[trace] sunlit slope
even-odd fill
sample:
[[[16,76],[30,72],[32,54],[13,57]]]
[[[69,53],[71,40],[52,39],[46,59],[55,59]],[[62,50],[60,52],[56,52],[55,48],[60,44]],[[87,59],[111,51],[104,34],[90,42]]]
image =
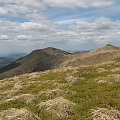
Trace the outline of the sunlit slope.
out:
[[[90,52],[80,55],[71,55],[66,58],[65,59],[63,63],[62,62],[61,66],[79,66],[90,65],[94,65],[103,64],[107,62],[116,61],[116,59],[120,59],[120,48],[109,44],[104,47],[102,48],[99,48]]]
[[[0,70],[0,79],[2,79],[15,76],[22,74],[35,72],[39,71],[43,71],[48,70],[55,69],[63,67],[67,67],[71,66],[75,67],[86,66],[91,66],[108,63],[108,62],[112,62],[117,60],[120,59],[120,48],[112,45],[106,45],[105,47],[101,48],[99,48],[90,52],[82,54],[71,54],[65,51],[59,50],[61,49],[51,48],[47,48],[38,50],[34,50],[33,52],[26,56],[22,58],[17,60],[10,64],[6,66],[1,69]]]
[[[20,76],[7,79],[0,81],[0,120],[9,120],[10,115],[12,120],[16,120],[20,119],[25,120],[63,120],[104,120],[103,118],[110,120],[110,118],[114,118],[111,120],[119,120],[120,118],[120,63],[120,59],[115,62],[98,66],[86,67],[69,67],[58,69],[51,70],[43,72],[37,72],[28,74],[20,75]]]

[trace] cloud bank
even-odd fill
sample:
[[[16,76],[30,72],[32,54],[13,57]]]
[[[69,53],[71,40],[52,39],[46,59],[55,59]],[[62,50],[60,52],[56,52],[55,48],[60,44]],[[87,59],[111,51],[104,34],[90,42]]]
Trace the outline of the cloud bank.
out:
[[[40,48],[48,46],[59,47],[63,49],[91,49],[103,45],[108,44],[106,43],[120,44],[120,22],[119,18],[114,19],[107,16],[103,10],[106,10],[108,13],[110,9],[112,14],[115,16],[118,12],[115,8],[118,8],[119,4],[116,0],[60,0],[31,0],[27,1],[19,0],[14,1],[12,0],[1,0],[0,3],[0,49],[2,52],[15,51],[17,47],[19,52],[21,50],[27,51],[31,51],[33,49]],[[67,14],[71,11],[70,15]],[[5,49],[7,50],[3,49],[3,44]],[[65,19],[67,15],[67,20]],[[60,18],[61,20],[57,19]]]

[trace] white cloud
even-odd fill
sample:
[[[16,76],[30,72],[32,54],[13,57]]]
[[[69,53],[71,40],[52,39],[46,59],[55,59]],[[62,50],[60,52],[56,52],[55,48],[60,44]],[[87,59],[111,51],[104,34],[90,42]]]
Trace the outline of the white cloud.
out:
[[[46,9],[46,8],[43,2],[41,1],[43,0],[24,0],[26,1],[20,0],[0,0],[0,15],[7,15],[11,17],[18,17],[22,18],[22,17],[26,19],[28,15],[35,13],[37,14],[41,14],[44,9]]]
[[[9,13],[7,12],[9,11],[5,10],[5,8],[0,7],[0,15],[5,15]]]
[[[0,40],[8,40],[8,36],[6,35],[0,35]]]
[[[49,7],[60,7],[58,8],[65,7],[73,8],[78,7],[86,8],[93,7],[97,8],[108,7],[113,5],[118,1],[116,0],[25,0],[27,1],[19,0],[2,0],[0,1],[1,5],[0,10],[0,15],[7,15],[5,14],[12,16],[28,17],[28,15],[30,19],[30,16],[34,14],[35,16],[35,14],[39,16],[40,16],[42,12],[49,9]]]
[[[112,42],[119,41],[120,39],[119,33],[120,27],[120,21],[111,21],[110,19],[106,18],[97,18],[97,19],[91,22],[82,21],[78,21],[73,24],[69,27],[69,30],[74,31],[77,33],[79,33],[78,38],[80,39],[75,39],[79,41],[85,41],[83,42],[89,43],[91,41],[97,42],[98,44],[101,43]]]
[[[59,43],[65,43],[70,46],[79,45],[83,46],[82,43],[87,44],[92,43],[99,44],[103,44],[110,41],[119,41],[120,39],[119,34],[120,36],[120,21],[113,21],[107,18],[102,17],[97,19],[93,18],[91,18],[96,20],[90,21],[89,17],[93,17],[89,15],[89,12],[85,13],[86,14],[88,14],[87,18],[86,20],[84,16],[84,11],[82,14],[80,10],[74,9],[77,14],[76,13],[73,17],[74,11],[70,16],[65,15],[69,12],[66,10],[70,10],[72,13],[72,9],[69,8],[91,8],[92,7],[97,8],[108,7],[113,5],[118,0],[24,0],[26,1],[20,0],[0,0],[0,15],[4,15],[5,17],[0,19],[0,40],[4,42],[3,40],[7,40],[11,41],[11,47],[13,43],[17,46],[25,44],[24,45],[32,44],[32,45],[40,47],[41,46],[38,45],[42,43],[42,47],[48,45],[52,45],[49,43],[57,44],[59,47]],[[54,12],[56,9],[56,7],[59,7],[58,15],[56,10],[55,13]],[[46,15],[50,17],[51,18],[47,18]],[[56,16],[60,16],[58,18],[58,20]],[[78,15],[78,17],[74,16]],[[50,13],[50,15],[47,14]],[[99,9],[94,9],[97,10]]]
[[[25,23],[21,23],[21,27],[24,29],[47,29],[47,26],[43,24],[39,23],[27,22],[23,22]]]
[[[95,31],[98,30],[96,31],[105,30],[103,31],[108,30],[106,31],[112,30],[116,30],[114,29],[118,30],[120,27],[120,21],[113,21],[107,18],[101,17],[102,18],[98,18],[91,22],[84,21],[78,20],[80,21],[77,21],[70,26],[69,28],[76,30],[88,31],[95,30]]]
[[[30,40],[32,37],[32,35],[19,35],[15,38],[18,40],[24,40],[22,41],[26,40]]]
[[[48,5],[58,7],[81,7],[85,8],[90,7],[101,7],[99,8],[103,7],[106,7],[111,6],[116,2],[113,0],[44,0]]]
[[[106,42],[112,42],[119,41],[120,39],[120,21],[113,21],[107,18],[105,18],[101,17],[103,18],[98,18],[93,21],[89,22],[81,20],[78,20],[74,22],[71,26],[68,26],[66,30],[61,28],[61,29],[50,22],[46,22],[46,24],[42,21],[38,23],[36,22],[30,22],[18,23],[1,20],[0,21],[1,26],[0,33],[1,33],[0,38],[2,40],[8,39],[8,35],[9,37],[9,39],[13,41],[16,40],[23,42],[26,41],[30,42],[34,42],[34,45],[37,42],[43,43],[47,43],[61,41],[67,41],[68,44],[72,44],[72,45],[81,43],[85,43],[87,44],[93,42],[97,44],[106,44]]]

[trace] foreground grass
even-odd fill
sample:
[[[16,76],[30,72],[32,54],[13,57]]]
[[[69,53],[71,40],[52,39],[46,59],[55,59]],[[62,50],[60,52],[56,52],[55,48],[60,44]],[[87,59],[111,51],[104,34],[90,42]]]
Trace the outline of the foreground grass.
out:
[[[47,72],[41,73],[36,73],[25,75],[20,76],[16,78],[7,81],[11,84],[7,84],[3,87],[4,82],[2,80],[0,83],[0,90],[1,94],[0,95],[1,99],[0,104],[0,111],[7,110],[5,109],[12,108],[25,108],[38,116],[43,120],[78,120],[82,120],[91,119],[90,109],[96,109],[97,107],[104,108],[114,108],[120,111],[120,81],[115,82],[115,81],[108,83],[110,82],[104,82],[100,83],[98,82],[98,78],[103,79],[107,78],[110,75],[119,75],[120,71],[111,71],[114,69],[120,67],[119,65],[111,64],[107,65],[95,67],[73,68],[72,67],[68,68],[64,68],[57,70],[45,71]],[[76,104],[75,108],[74,109],[74,114],[71,115],[66,118],[66,117],[61,118],[59,117],[53,116],[49,113],[47,111],[39,109],[39,104],[42,102],[48,101],[48,100],[56,98],[57,97],[63,97],[68,100]],[[18,96],[18,97],[23,94],[30,94],[34,95],[35,98],[31,103],[27,103],[21,98],[9,101],[9,102],[5,100],[15,97],[13,96]],[[20,89],[14,91],[14,87],[16,83],[20,84],[21,85]],[[104,69],[106,70],[102,72],[102,71],[99,72],[96,70],[100,68]],[[120,80],[120,76],[117,76],[118,80]]]

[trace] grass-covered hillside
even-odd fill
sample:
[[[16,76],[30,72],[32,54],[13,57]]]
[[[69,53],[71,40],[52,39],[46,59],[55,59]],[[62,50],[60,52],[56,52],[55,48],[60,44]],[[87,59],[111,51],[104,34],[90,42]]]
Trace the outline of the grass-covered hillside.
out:
[[[120,120],[120,62],[119,60],[116,62],[112,62],[104,64],[97,66],[71,67],[62,68],[43,72],[37,72],[18,76],[0,81],[0,120]]]
[[[95,50],[83,54],[75,53],[69,53],[65,51],[55,48],[47,47],[49,48],[35,50],[26,56],[23,57],[2,68],[0,70],[0,79],[8,78],[22,74],[30,73],[35,72],[43,71],[47,70],[56,69],[63,67],[67,67],[71,66],[75,67],[79,66],[94,65],[102,64],[103,63],[113,61],[120,58],[120,48],[109,44],[102,48],[99,48]]]
[[[0,79],[8,78],[18,75],[28,73],[40,71],[50,70],[51,69],[58,68],[59,64],[61,63],[63,58],[65,58],[63,57],[69,54],[69,53],[55,48],[47,47],[49,48],[35,50],[29,54],[15,61],[14,61],[10,64],[9,64],[2,68],[0,68]]]

